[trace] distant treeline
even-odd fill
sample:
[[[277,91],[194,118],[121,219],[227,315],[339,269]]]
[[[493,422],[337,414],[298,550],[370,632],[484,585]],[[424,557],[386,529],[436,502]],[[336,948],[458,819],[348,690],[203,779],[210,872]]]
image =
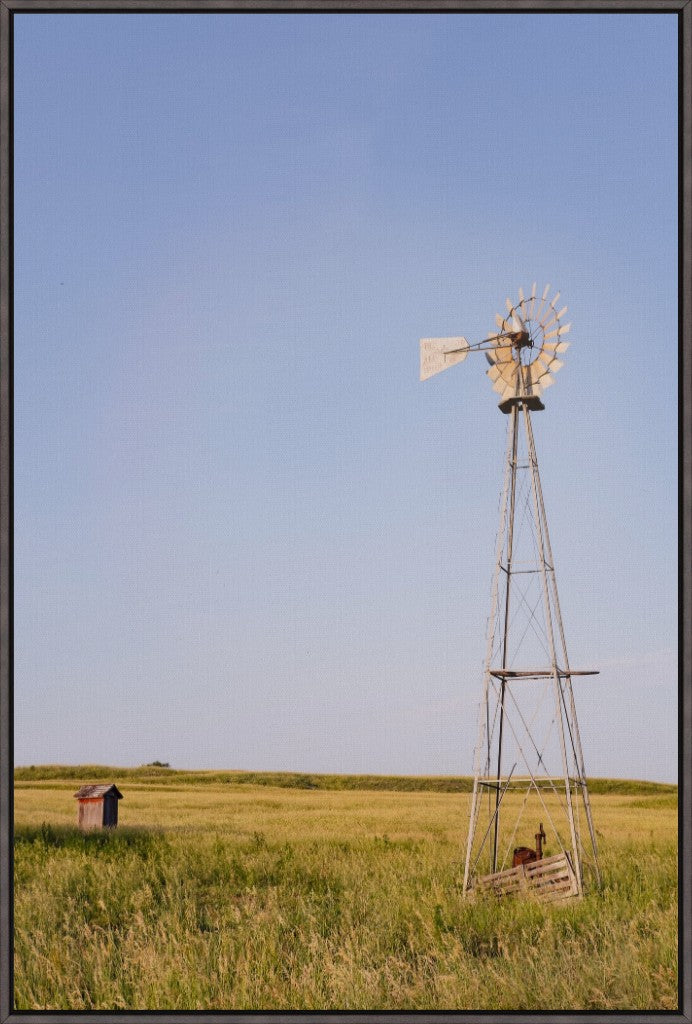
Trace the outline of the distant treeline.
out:
[[[113,767],[97,765],[34,765],[14,769],[15,782],[70,781],[88,782],[109,781],[120,782],[125,780],[156,785],[254,785],[295,789],[340,790],[417,791],[465,793],[472,791],[472,777],[458,776],[406,776],[311,774],[287,772],[212,771],[189,771],[146,765],[136,768]],[[594,794],[612,794],[632,795],[677,793],[677,785],[635,780],[595,778],[588,780],[589,791]]]

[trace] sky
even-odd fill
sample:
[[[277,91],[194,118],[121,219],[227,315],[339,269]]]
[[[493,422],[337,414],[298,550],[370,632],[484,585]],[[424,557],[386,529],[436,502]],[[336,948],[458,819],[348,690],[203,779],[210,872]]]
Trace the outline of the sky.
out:
[[[422,384],[418,378],[418,338],[454,334],[480,341],[509,296],[550,283],[569,307],[571,348],[534,428],[570,661],[601,673],[573,681],[588,775],[677,780],[677,18],[671,14],[37,14],[15,13],[15,764],[140,764],[159,759],[178,767],[357,773],[471,774],[507,424],[478,355]]]

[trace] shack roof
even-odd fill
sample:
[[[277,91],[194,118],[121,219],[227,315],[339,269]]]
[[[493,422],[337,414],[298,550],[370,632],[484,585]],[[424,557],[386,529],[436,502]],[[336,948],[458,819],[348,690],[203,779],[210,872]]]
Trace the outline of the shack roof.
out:
[[[108,794],[113,794],[118,799],[123,799],[122,795],[114,784],[89,784],[81,787],[74,795],[75,798],[82,799],[88,799],[101,798]]]

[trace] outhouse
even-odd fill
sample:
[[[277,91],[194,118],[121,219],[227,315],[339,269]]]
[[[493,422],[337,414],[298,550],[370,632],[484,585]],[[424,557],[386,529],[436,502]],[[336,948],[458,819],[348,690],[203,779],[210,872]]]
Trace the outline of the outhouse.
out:
[[[78,824],[81,829],[108,827],[117,827],[118,813],[118,801],[122,799],[122,795],[114,784],[93,784],[82,786],[74,795],[78,802]]]

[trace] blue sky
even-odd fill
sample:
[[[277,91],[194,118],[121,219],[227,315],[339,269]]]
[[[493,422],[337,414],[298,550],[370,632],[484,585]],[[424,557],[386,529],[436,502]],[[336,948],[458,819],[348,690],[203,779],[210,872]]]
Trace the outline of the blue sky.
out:
[[[574,683],[588,773],[674,780],[677,774],[677,19],[672,15],[311,15],[19,15],[15,21],[15,761],[134,764],[161,758],[175,766],[348,772],[471,773],[506,426],[479,356],[425,383],[418,382],[418,338],[439,335],[485,336],[508,294],[549,282],[563,294],[573,326],[566,364],[534,425],[571,663],[602,672]]]

